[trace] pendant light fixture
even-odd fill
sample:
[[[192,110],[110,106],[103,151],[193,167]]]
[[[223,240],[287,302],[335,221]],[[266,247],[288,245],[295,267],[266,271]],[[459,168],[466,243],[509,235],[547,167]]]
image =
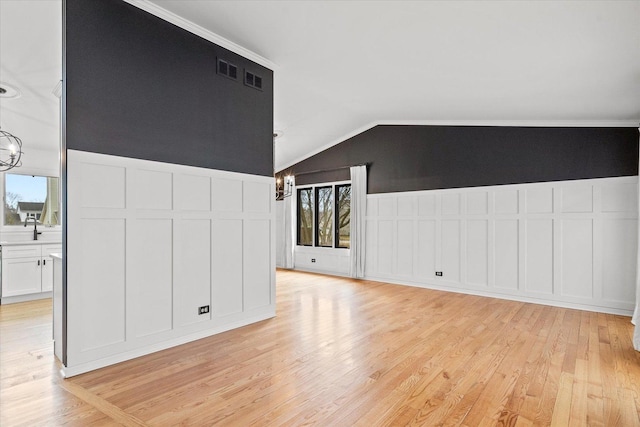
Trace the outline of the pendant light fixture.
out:
[[[22,144],[21,139],[8,132],[0,129],[0,172],[7,171],[15,167],[21,166]]]
[[[21,166],[22,146],[22,140],[9,132],[5,131],[0,128],[0,172],[3,172]],[[16,98],[20,96],[20,91],[4,83],[0,83],[0,98]]]

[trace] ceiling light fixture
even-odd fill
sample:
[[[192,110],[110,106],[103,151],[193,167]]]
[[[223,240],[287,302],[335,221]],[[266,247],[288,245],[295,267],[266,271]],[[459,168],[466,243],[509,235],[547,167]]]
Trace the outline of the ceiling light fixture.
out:
[[[17,89],[3,82],[0,82],[0,98],[17,98],[21,96],[21,92]]]
[[[21,161],[22,149],[22,143],[21,139],[7,132],[0,129],[0,173],[22,165]]]

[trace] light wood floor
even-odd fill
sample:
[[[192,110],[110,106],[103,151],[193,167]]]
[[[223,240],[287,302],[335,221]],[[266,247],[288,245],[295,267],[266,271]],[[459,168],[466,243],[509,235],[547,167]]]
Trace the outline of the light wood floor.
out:
[[[62,381],[52,353],[50,300],[0,306],[0,426],[69,425],[225,425],[234,426],[269,425],[373,426],[384,425],[481,425],[640,426],[640,354],[632,350],[630,318],[428,290],[285,271],[277,272],[277,318]]]

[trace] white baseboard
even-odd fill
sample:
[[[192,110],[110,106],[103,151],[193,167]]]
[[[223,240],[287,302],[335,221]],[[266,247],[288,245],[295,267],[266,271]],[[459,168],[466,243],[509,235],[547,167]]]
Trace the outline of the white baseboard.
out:
[[[214,335],[254,323],[272,318],[276,316],[275,307],[268,313],[259,315],[236,322],[201,331],[169,340],[145,347],[126,352],[70,367],[63,366],[60,372],[64,378],[68,378],[91,371],[153,353]]]
[[[10,304],[30,301],[43,299],[52,298],[52,291],[47,292],[23,295],[7,297],[2,297],[0,300],[0,305]]]
[[[475,290],[464,288],[454,288],[428,283],[420,283],[383,278],[366,276],[365,280],[404,286],[408,286],[434,290],[479,296],[483,297],[543,305],[564,308],[619,315],[630,317],[633,315],[633,309],[614,308],[607,306],[599,306],[575,303],[525,296],[505,294],[489,291]]]

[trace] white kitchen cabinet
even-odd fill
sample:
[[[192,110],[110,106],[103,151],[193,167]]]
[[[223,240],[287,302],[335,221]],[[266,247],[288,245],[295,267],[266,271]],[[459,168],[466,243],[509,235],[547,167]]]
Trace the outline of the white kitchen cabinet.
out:
[[[1,266],[2,270],[1,279],[1,293],[2,303],[17,302],[49,296],[53,288],[53,260],[50,255],[57,252],[61,252],[61,244],[42,243],[44,244],[13,245],[1,246],[2,259]]]
[[[36,258],[28,257],[30,258],[3,259],[2,264],[2,298],[13,296],[37,293],[42,292],[41,279],[41,274],[40,257]]]

